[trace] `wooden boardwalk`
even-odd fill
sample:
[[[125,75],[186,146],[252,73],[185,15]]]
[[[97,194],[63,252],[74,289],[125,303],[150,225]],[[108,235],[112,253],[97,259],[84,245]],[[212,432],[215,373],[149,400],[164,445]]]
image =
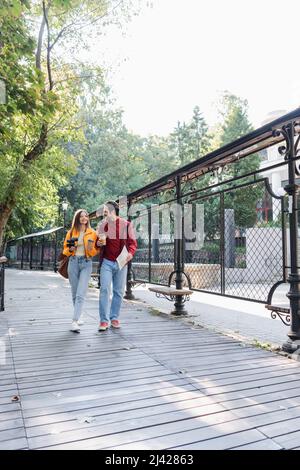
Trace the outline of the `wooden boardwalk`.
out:
[[[85,310],[85,321],[80,334],[70,332],[71,307],[69,283],[53,273],[27,272],[8,270],[6,278],[6,311],[1,313],[0,332],[0,449],[190,449],[290,449],[300,447],[300,364],[276,354],[242,344],[228,337],[200,328],[195,328],[180,319],[171,319],[150,313],[142,304],[126,302],[122,311],[122,329],[97,333],[98,290],[90,289]],[[11,401],[14,395],[21,397],[18,402]]]

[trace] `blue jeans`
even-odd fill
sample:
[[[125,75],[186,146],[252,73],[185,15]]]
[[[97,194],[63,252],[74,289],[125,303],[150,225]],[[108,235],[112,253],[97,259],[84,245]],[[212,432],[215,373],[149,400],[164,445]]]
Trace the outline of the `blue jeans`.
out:
[[[119,318],[121,306],[126,284],[127,274],[127,265],[120,270],[116,261],[110,261],[104,258],[100,272],[100,287],[99,310],[100,322],[109,322],[109,320],[116,320]],[[113,287],[113,294],[111,304],[110,303],[111,283]]]
[[[88,286],[92,271],[92,260],[86,258],[82,256],[72,256],[69,258],[68,269],[69,281],[71,286],[72,294],[72,298],[74,307],[73,320],[78,321],[81,315],[84,301],[87,292]]]

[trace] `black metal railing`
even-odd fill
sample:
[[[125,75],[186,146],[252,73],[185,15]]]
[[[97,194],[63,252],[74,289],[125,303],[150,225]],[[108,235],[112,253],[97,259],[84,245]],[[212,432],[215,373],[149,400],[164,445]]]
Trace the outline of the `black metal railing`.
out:
[[[9,260],[9,266],[11,267],[23,269],[38,270],[52,270],[57,271],[58,263],[58,257],[62,249],[63,239],[63,230],[62,226],[57,228],[48,230],[23,236],[17,239],[9,241],[7,247],[6,254]]]
[[[58,258],[63,248],[64,232],[63,226],[41,232],[30,234],[8,242],[6,253],[9,267],[27,270],[44,270],[57,272],[58,268]],[[93,257],[93,272],[94,278],[98,273],[98,257]]]
[[[188,247],[189,240],[185,238],[181,243],[182,259],[181,263],[184,274],[183,286],[188,284],[193,290],[267,303],[269,291],[274,284],[284,279],[287,267],[286,256],[283,246],[287,246],[287,232],[284,205],[284,198],[273,193],[267,178],[243,184],[236,178],[234,188],[224,188],[225,184],[220,184],[217,191],[199,196],[196,191],[189,194],[187,201],[202,206],[204,235],[199,247]],[[160,233],[160,227],[153,228],[149,224],[148,232],[138,239],[138,248],[132,264],[134,279],[138,282],[146,282],[154,284],[168,285],[170,275],[174,270],[177,256],[175,256],[176,244],[173,233],[168,233],[173,242],[165,242],[163,235],[153,236],[155,232]],[[272,220],[262,222],[256,213],[257,201],[267,196],[272,206]],[[240,212],[244,203],[243,198],[245,192],[255,196],[250,206],[245,206],[246,215]],[[166,206],[164,202],[163,210],[166,215]]]
[[[5,262],[8,260],[4,257],[1,257],[0,260],[0,311],[4,311],[5,307],[4,306],[4,302],[5,284]]]
[[[300,178],[300,108],[207,155],[127,195],[128,208],[132,209],[128,217],[135,225],[138,238],[138,247],[135,258],[129,265],[126,296],[132,298],[131,288],[134,282],[147,282],[162,285],[174,285],[177,292],[186,286],[196,291],[266,303],[271,310],[275,291],[283,283],[289,283],[288,309],[274,306],[272,318],[277,312],[290,317],[289,341],[283,346],[287,352],[299,348],[300,332],[300,267],[299,218],[298,214]],[[21,255],[17,255],[17,260],[22,268],[26,267],[43,269],[47,263],[45,256],[46,244],[39,252],[34,240],[22,240]],[[193,233],[187,236],[185,229],[188,216],[185,211],[187,205],[192,208],[189,222]],[[183,306],[184,299],[177,296],[175,304],[177,314],[185,313]],[[259,164],[259,151],[273,151],[268,161],[264,155]],[[199,211],[201,223],[199,228],[197,224],[197,211]],[[169,222],[168,231],[164,230],[165,222]],[[51,260],[56,266],[56,255]],[[135,204],[139,206],[138,211],[134,211]],[[91,216],[96,217],[96,211]]]
[[[131,213],[131,219],[135,222],[137,233],[142,225],[142,237],[138,241],[138,248],[131,266],[130,278],[138,282],[147,282],[165,285],[173,284],[178,289],[188,285],[191,289],[225,296],[265,303],[270,307],[277,287],[289,282],[290,289],[286,297],[290,305],[289,309],[276,307],[273,311],[287,316],[291,322],[291,328],[288,334],[290,341],[284,345],[284,350],[293,350],[299,347],[293,340],[300,340],[300,253],[298,212],[300,175],[300,108],[253,132],[191,163],[128,195],[128,207],[139,205],[137,218]],[[203,215],[203,235],[197,248],[188,248],[192,240],[184,236],[185,214],[181,212],[176,232],[173,226],[168,234],[170,240],[166,241],[162,227],[166,209],[171,213],[174,202],[182,209],[186,203],[200,205]],[[273,151],[268,160],[264,157],[259,160],[259,151]],[[154,219],[151,206],[155,203],[155,212],[162,212],[160,219]],[[146,231],[144,221],[149,221]]]

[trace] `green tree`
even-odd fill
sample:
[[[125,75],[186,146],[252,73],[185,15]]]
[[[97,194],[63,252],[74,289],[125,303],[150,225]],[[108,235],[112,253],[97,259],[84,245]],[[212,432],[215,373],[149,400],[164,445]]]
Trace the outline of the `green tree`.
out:
[[[232,142],[241,137],[252,131],[253,127],[248,118],[248,102],[228,92],[224,92],[221,100],[219,112],[222,118],[220,142],[222,146]]]
[[[142,175],[144,168],[142,158],[140,154],[141,142],[140,138],[128,132],[122,122],[122,112],[117,110],[94,109],[90,106],[81,112],[81,118],[85,123],[85,138],[87,143],[82,148],[82,156],[80,160],[77,174],[72,177],[68,188],[63,194],[70,202],[74,210],[81,206],[91,212],[106,199],[114,199],[121,195],[125,195],[132,190],[143,185]]]
[[[81,117],[85,123],[85,137],[87,144],[83,146],[82,151],[83,156],[80,160],[77,174],[72,177],[68,188],[61,195],[69,200],[74,210],[79,207],[84,207],[91,212],[106,199],[116,199],[129,193],[159,178],[174,169],[177,162],[170,160],[168,140],[154,136],[147,138],[143,138],[128,131],[122,122],[122,110],[110,108],[97,108],[94,102],[81,111]]]
[[[223,119],[220,134],[220,142],[222,146],[232,142],[252,131],[253,127],[248,118],[248,101],[227,92],[223,96],[221,110],[221,115]],[[257,202],[262,196],[262,187],[257,185],[252,185],[239,190],[233,190],[225,195],[225,208],[233,208],[235,212],[235,222],[237,226],[244,227],[252,227],[256,220],[256,206]],[[225,172],[217,177],[221,181],[226,179],[238,177],[259,169],[260,163],[260,159],[259,154],[255,153],[227,166]],[[249,177],[239,181],[243,183],[253,181],[253,177]]]
[[[81,97],[80,112],[80,119],[85,130],[85,143],[79,146],[82,157],[79,156],[78,173],[71,178],[69,185],[60,192],[62,198],[66,197],[71,204],[71,209],[75,210],[79,207],[84,207],[91,212],[106,199],[116,199],[129,193],[155,180],[168,173],[177,167],[179,161],[169,147],[169,139],[156,136],[151,136],[147,138],[143,138],[128,131],[123,122],[123,111],[115,108],[111,90],[102,82],[100,88],[98,79],[90,78],[87,84],[87,92]],[[74,146],[73,142],[69,145]]]
[[[141,154],[144,162],[143,181],[143,185],[148,184],[175,170],[178,166],[179,162],[176,154],[170,146],[170,137],[159,137],[154,135],[143,139],[142,140]]]
[[[193,111],[193,117],[189,123],[182,123],[178,122],[177,126],[170,137],[170,142],[171,148],[176,149],[180,166],[182,166],[195,160],[196,160],[207,153],[209,146],[208,126],[200,111],[200,107],[196,106]]]
[[[29,32],[29,28],[25,20],[24,15],[29,6],[29,2],[21,2],[17,1],[11,2],[4,0],[0,12],[0,27],[1,33],[0,56],[0,74],[6,83],[8,99],[6,104],[0,105],[0,152],[1,156],[0,165],[1,176],[0,205],[0,246],[2,245],[3,233],[13,209],[21,198],[22,191],[25,187],[26,173],[33,174],[27,170],[32,166],[38,155],[45,151],[47,144],[46,126],[54,107],[55,97],[44,93],[44,81],[41,71],[34,65],[34,53],[35,43]]]
[[[72,52],[85,44],[91,30],[97,31],[103,26],[103,22],[115,21],[118,6],[128,5],[131,1],[123,2],[112,0],[2,0],[0,10],[0,75],[6,82],[8,94],[7,104],[0,105],[0,150],[1,158],[0,167],[2,182],[0,193],[0,248],[3,244],[3,239],[8,222],[14,209],[23,210],[27,207],[31,216],[27,195],[29,188],[36,190],[32,195],[38,202],[43,191],[48,193],[46,207],[57,202],[57,189],[59,185],[64,184],[74,171],[73,147],[69,146],[68,141],[83,140],[82,125],[79,119],[77,97],[83,89],[87,75],[101,73],[100,69],[93,68],[89,70],[76,62],[72,62]],[[39,19],[40,25],[36,37],[31,33],[37,30],[36,23]],[[32,181],[37,183],[31,188]],[[39,185],[36,181],[41,176]]]

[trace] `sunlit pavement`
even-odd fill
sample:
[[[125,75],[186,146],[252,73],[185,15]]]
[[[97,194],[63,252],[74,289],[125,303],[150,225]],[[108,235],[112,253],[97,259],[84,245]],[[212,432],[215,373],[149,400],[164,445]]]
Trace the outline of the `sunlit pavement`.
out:
[[[280,345],[287,340],[287,335],[288,328],[278,319],[273,320],[270,315],[270,311],[265,308],[264,304],[253,302],[200,292],[194,292],[191,297],[190,301],[186,302],[185,306],[191,320],[202,326],[232,335],[239,336],[251,341],[256,340],[260,342],[266,342],[276,345]],[[165,299],[156,297],[154,293],[149,291],[150,284],[143,286],[138,286],[132,290],[136,298],[144,302],[148,305],[165,313],[169,313],[172,309],[173,303]],[[277,294],[277,298],[273,298],[276,303],[286,303],[286,299],[285,294],[287,286],[284,286]]]

